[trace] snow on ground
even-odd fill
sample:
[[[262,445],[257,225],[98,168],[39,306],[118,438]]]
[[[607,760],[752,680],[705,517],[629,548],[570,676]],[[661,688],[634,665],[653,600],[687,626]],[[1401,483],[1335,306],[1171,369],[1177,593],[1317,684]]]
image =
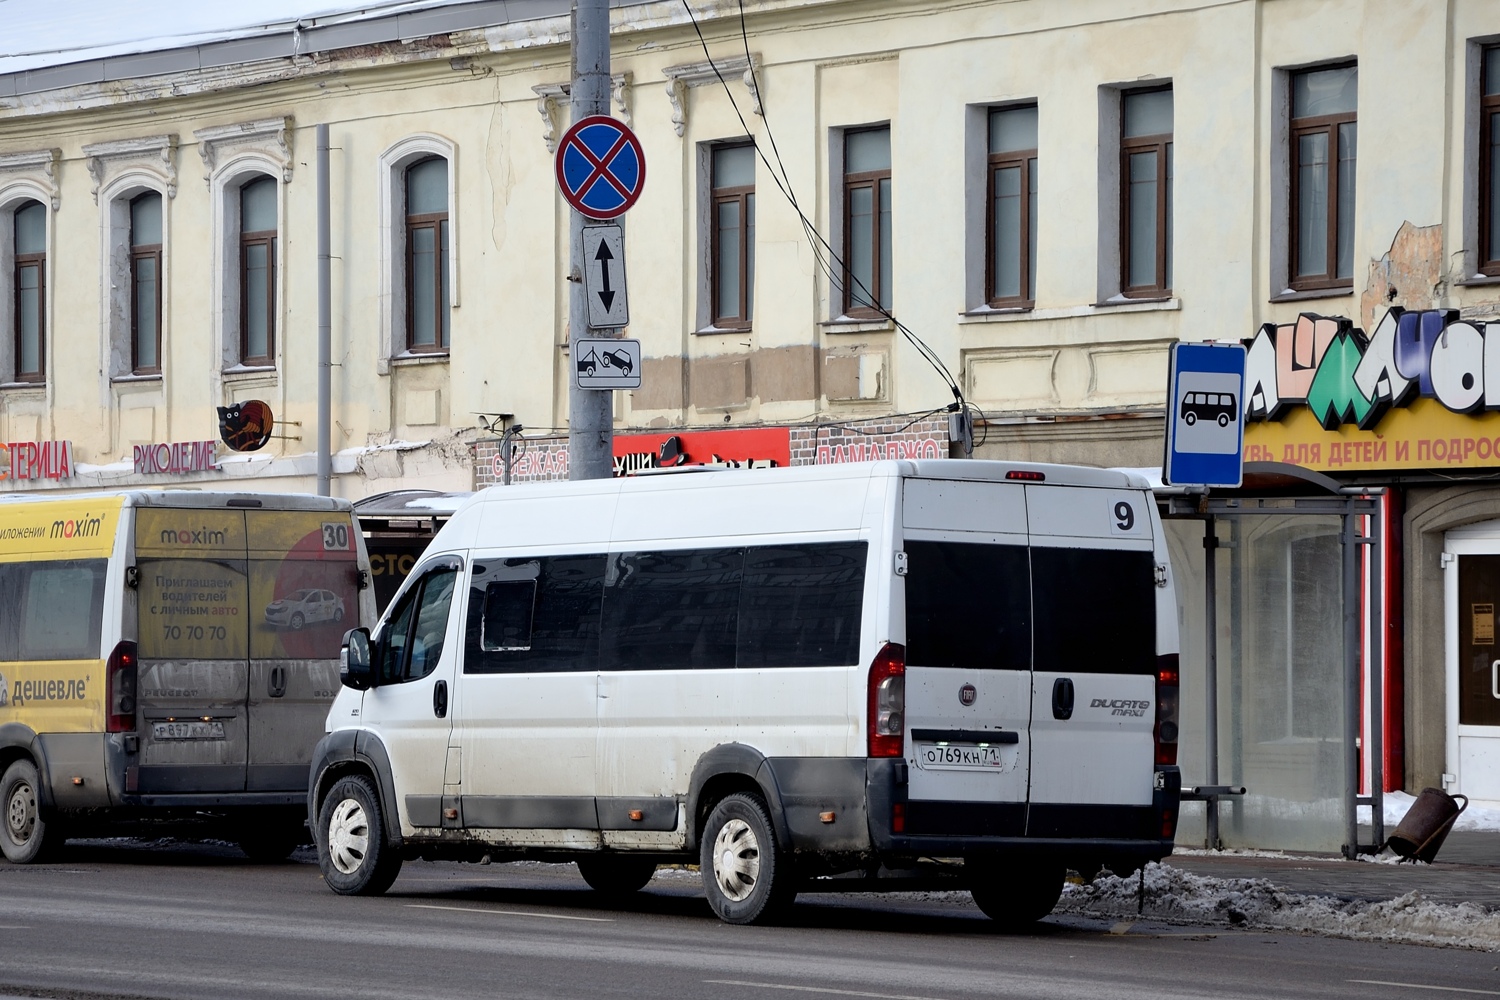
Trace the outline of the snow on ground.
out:
[[[1428,902],[1416,891],[1391,900],[1371,903],[1283,891],[1264,879],[1226,879],[1195,875],[1169,865],[1153,864],[1146,866],[1143,917],[1173,922],[1275,929],[1367,940],[1452,946],[1500,952],[1500,911],[1469,903],[1453,905]],[[1068,884],[1055,912],[1133,918],[1138,916],[1138,877],[1105,876],[1088,885]]]
[[[1461,831],[1500,831],[1500,806],[1472,804],[1458,817],[1453,829]],[[1415,801],[1415,797],[1405,792],[1384,792],[1382,811],[1387,833],[1394,829]],[[1369,824],[1371,816],[1371,806],[1359,806],[1359,819],[1362,824]]]

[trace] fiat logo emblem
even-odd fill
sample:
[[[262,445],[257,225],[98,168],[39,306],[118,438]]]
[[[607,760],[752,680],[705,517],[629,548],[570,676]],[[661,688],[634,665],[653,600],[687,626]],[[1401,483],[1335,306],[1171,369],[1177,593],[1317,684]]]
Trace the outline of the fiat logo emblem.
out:
[[[971,706],[977,700],[977,691],[973,684],[964,684],[959,691],[959,699],[962,705],[967,706]]]

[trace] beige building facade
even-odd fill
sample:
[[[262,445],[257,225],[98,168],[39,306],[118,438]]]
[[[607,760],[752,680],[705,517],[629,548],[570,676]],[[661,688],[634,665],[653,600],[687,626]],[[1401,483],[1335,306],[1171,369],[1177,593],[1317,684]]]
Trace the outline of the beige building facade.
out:
[[[643,194],[624,220],[632,337],[642,342],[642,388],[614,395],[621,470],[675,460],[776,464],[963,452],[967,414],[976,457],[1142,467],[1161,462],[1168,349],[1176,341],[1246,341],[1252,347],[1247,439],[1257,460],[1289,461],[1388,492],[1390,605],[1375,616],[1403,640],[1385,646],[1389,785],[1438,784],[1500,802],[1500,726],[1457,660],[1477,657],[1467,591],[1443,591],[1447,562],[1500,550],[1499,430],[1483,436],[1495,402],[1464,396],[1500,357],[1482,346],[1500,296],[1500,7],[1486,0],[966,0],[747,0],[740,4],[615,0],[611,113],[638,133],[648,166]],[[570,122],[567,0],[382,6],[162,43],[0,59],[0,267],[11,284],[0,300],[0,490],[17,491],[174,484],[307,492],[315,487],[317,348],[315,125],[328,125],[331,149],[333,494],[356,499],[398,489],[464,490],[504,479],[499,432],[519,423],[518,479],[566,476],[569,215],[554,178],[553,151]],[[1408,404],[1452,417],[1441,459],[1388,461],[1379,441]],[[219,411],[255,401],[275,415],[259,450],[235,451],[220,442]],[[1314,413],[1311,403],[1352,380],[1359,390]],[[1357,462],[1345,445],[1356,432],[1374,435]]]

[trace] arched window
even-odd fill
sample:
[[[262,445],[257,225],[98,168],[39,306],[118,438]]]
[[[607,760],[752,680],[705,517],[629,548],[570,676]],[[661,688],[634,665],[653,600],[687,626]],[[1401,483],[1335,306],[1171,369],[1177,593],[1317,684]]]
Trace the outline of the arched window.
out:
[[[431,157],[411,165],[405,172],[406,235],[407,349],[412,352],[446,352],[450,342],[448,161],[440,157]]]
[[[14,320],[15,380],[42,382],[45,378],[46,209],[40,202],[27,201],[14,210]]]
[[[276,306],[276,246],[278,231],[277,187],[274,178],[261,176],[244,184],[240,189],[239,281],[240,285],[240,363],[246,365],[274,365]]]
[[[130,201],[129,249],[131,298],[130,314],[132,373],[140,375],[161,373],[162,205],[162,196],[153,191],[141,194]]]

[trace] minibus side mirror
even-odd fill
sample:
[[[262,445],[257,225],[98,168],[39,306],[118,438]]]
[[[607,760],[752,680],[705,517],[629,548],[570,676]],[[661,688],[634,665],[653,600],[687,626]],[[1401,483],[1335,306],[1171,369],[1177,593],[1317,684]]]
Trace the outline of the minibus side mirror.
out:
[[[358,690],[366,690],[374,685],[374,673],[372,665],[370,634],[368,628],[360,627],[348,631],[345,635],[341,651],[340,682],[345,686]]]

